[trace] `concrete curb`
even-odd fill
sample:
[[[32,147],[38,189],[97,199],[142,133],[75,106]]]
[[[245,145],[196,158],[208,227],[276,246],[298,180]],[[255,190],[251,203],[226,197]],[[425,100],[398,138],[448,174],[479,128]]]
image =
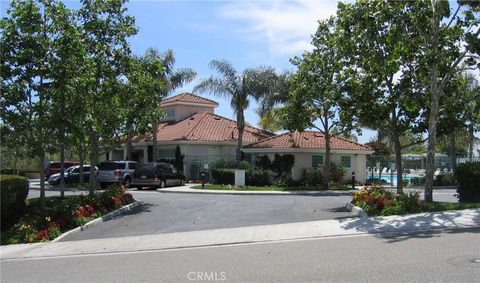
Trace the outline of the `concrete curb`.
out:
[[[168,188],[166,189],[157,189],[158,192],[165,193],[174,193],[197,194],[208,194],[231,195],[276,195],[280,196],[285,195],[301,195],[324,196],[352,195],[351,194],[356,191],[349,190],[347,191],[337,191],[333,190],[323,191],[242,191],[220,190],[215,190],[193,189],[176,189]]]
[[[366,212],[361,208],[357,206],[356,206],[349,202],[346,205],[347,210],[351,211],[352,215],[356,215],[363,218],[367,218],[368,216]]]
[[[98,224],[112,219],[118,216],[130,211],[139,206],[143,203],[139,201],[136,201],[128,205],[124,206],[105,215],[92,220],[81,226],[79,226],[62,234],[50,242],[57,242],[69,235],[77,232],[86,230],[90,227],[92,227]]]

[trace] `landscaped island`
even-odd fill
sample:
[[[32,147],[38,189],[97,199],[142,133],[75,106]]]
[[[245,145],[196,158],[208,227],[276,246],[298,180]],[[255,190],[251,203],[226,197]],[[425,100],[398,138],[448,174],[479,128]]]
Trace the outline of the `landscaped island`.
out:
[[[26,199],[28,192],[28,180],[23,177],[11,175],[0,175],[2,220],[1,227],[1,244],[33,243],[34,242],[49,241],[54,239],[64,232],[77,227],[83,225],[89,221],[102,216],[110,212],[134,201],[132,195],[126,192],[126,188],[121,185],[112,186],[102,192],[98,192],[93,195],[84,195],[66,196],[63,200],[59,197],[51,197],[45,198],[45,209],[41,208],[40,198]]]

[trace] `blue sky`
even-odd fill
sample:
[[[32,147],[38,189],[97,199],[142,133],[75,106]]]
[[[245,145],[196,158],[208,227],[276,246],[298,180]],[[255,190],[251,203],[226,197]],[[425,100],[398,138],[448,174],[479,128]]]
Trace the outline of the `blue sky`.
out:
[[[212,59],[227,59],[240,72],[246,68],[267,65],[275,67],[277,71],[294,70],[293,66],[289,63],[289,59],[310,48],[310,39],[317,26],[317,21],[335,14],[336,1],[319,0],[273,1],[218,1],[167,1],[163,0],[137,1],[133,0],[127,4],[128,14],[134,16],[139,30],[138,34],[130,39],[133,52],[142,55],[148,47],[154,47],[161,51],[172,49],[175,55],[177,68],[190,67],[197,71],[198,75],[195,81],[174,92],[174,94],[186,91],[191,92],[195,84],[201,79],[209,77],[213,72],[208,65]],[[216,114],[235,119],[228,99],[203,94],[201,95],[218,101],[220,105],[216,110]],[[246,121],[255,126],[259,118],[254,111],[256,103],[252,100],[246,114]],[[374,133],[367,130],[359,138],[359,142],[367,142]],[[3,17],[9,3],[2,0],[0,10]],[[64,1],[70,7],[75,8],[79,7],[79,1]]]

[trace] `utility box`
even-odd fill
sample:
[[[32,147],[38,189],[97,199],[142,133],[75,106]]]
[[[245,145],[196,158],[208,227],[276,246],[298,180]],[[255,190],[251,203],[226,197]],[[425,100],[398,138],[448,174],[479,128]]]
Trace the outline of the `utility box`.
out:
[[[235,170],[235,186],[245,186],[245,170]]]

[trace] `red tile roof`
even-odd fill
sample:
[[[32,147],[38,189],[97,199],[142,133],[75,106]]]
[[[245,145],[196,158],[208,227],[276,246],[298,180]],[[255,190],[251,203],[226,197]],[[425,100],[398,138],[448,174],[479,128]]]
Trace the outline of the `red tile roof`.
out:
[[[325,137],[321,132],[315,131],[308,131],[300,132],[297,131],[293,132],[289,132],[268,138],[252,144],[245,146],[245,148],[273,148],[280,149],[284,148],[315,149],[325,149]],[[331,150],[352,150],[369,151],[374,150],[370,147],[341,137],[331,137]]]
[[[215,101],[198,96],[191,93],[182,93],[177,95],[170,97],[167,98],[162,101],[162,104],[173,103],[177,102],[192,103],[201,104],[216,105],[214,106],[220,105]]]
[[[238,136],[238,131],[235,121],[223,117],[209,112],[201,112],[192,115],[178,122],[162,122],[158,125],[157,140],[160,141],[178,141],[182,140],[197,141],[228,141],[233,142],[237,140]],[[243,142],[256,142],[272,136],[274,134],[249,126],[245,126],[243,138]],[[147,135],[143,137],[135,137],[133,141],[135,142],[146,141],[152,141],[152,135]]]

